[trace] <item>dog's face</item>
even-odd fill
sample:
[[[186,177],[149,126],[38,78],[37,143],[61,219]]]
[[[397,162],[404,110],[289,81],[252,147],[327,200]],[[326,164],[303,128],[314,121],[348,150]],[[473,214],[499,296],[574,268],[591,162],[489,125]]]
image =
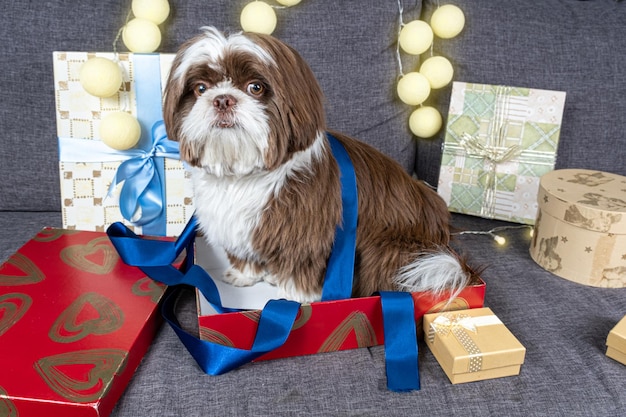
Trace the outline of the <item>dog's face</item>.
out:
[[[261,171],[272,170],[289,160],[294,153],[308,148],[324,128],[324,117],[321,90],[309,67],[295,51],[271,36],[245,33],[227,37],[215,29],[206,27],[202,34],[184,44],[176,55],[165,90],[164,119],[169,139],[180,142],[181,159],[216,176],[242,176]]]

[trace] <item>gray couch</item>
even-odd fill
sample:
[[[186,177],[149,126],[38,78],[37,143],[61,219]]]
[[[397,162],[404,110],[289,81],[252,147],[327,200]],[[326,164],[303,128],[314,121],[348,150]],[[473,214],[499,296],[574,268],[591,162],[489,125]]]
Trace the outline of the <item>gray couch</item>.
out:
[[[626,367],[604,356],[607,332],[626,314],[626,290],[585,287],[554,276],[536,265],[529,256],[527,230],[512,229],[502,233],[510,242],[502,249],[486,236],[462,235],[457,242],[476,263],[487,267],[483,275],[487,288],[485,301],[527,348],[526,362],[518,376],[452,386],[429,350],[420,342],[421,391],[403,395],[386,390],[383,347],[377,347],[250,364],[217,378],[204,375],[170,329],[163,326],[112,415],[117,416],[261,416],[268,415],[363,416],[391,415],[626,416]],[[626,82],[622,81],[626,64],[626,4],[612,0],[537,0],[533,1],[449,0],[465,10],[466,30],[456,39],[435,42],[434,52],[450,58],[455,68],[455,80],[567,91],[567,98],[556,168],[590,168],[626,175]],[[69,2],[53,0],[46,2],[5,2],[0,19],[0,140],[0,260],[4,260],[44,226],[61,226],[51,52],[57,50],[112,51],[112,42],[127,13],[130,1]],[[326,92],[329,125],[377,146],[430,184],[437,184],[442,135],[426,140],[412,137],[406,126],[410,109],[395,98],[394,87],[397,68],[395,54],[398,18],[397,0],[305,0],[296,7],[277,11],[279,22],[275,35],[294,45],[310,63]],[[226,30],[239,30],[239,11],[248,0],[172,0],[172,15],[163,27],[164,39],[160,52],[172,52],[203,25],[211,24]],[[427,19],[439,1],[402,0],[405,22],[421,16]],[[507,223],[454,214],[454,226],[464,230],[487,230]],[[446,114],[450,91],[450,86],[433,95],[429,102]],[[193,296],[183,299],[182,313],[190,324],[194,319]],[[403,56],[405,70],[418,64],[413,57]]]

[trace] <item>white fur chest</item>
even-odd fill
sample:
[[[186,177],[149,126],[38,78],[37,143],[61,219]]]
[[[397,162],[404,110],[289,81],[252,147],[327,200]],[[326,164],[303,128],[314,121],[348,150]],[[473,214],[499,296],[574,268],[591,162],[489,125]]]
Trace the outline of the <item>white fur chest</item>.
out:
[[[192,172],[194,187],[194,203],[200,228],[210,243],[221,246],[232,254],[243,259],[258,259],[252,244],[252,237],[271,198],[277,196],[289,178],[302,174],[309,174],[312,161],[321,157],[324,146],[324,137],[321,132],[312,146],[304,151],[298,152],[287,162],[275,170],[261,172],[240,177],[234,176],[216,176],[208,173],[200,168],[194,168]]]
[[[243,258],[257,258],[251,243],[253,233],[259,223],[262,213],[271,197],[277,190],[278,183],[268,174],[244,178],[216,177],[206,173],[200,169],[194,169],[193,173],[194,193],[196,212],[200,227],[205,236],[210,243],[221,246],[234,255]]]

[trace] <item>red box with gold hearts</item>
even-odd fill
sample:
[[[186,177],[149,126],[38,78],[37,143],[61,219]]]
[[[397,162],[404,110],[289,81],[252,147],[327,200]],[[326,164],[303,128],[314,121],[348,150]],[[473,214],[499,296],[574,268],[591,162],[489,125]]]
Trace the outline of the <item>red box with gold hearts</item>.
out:
[[[160,323],[157,305],[166,288],[148,278],[137,268],[123,264],[105,233],[45,228],[0,266],[0,414],[11,416],[105,416],[110,413],[146,351]]]

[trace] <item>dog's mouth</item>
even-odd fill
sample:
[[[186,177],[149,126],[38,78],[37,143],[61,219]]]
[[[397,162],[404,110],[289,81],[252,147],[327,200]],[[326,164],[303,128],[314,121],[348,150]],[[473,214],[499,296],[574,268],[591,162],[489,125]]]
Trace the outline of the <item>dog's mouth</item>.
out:
[[[236,124],[234,115],[227,115],[219,114],[214,118],[213,123],[212,123],[214,127],[228,129],[226,128],[231,128],[235,127],[235,123]]]

